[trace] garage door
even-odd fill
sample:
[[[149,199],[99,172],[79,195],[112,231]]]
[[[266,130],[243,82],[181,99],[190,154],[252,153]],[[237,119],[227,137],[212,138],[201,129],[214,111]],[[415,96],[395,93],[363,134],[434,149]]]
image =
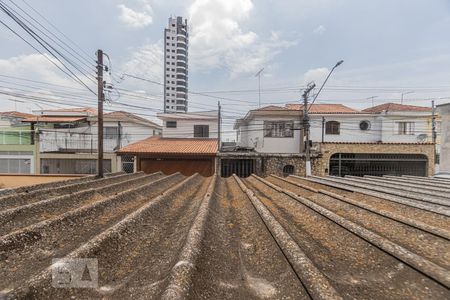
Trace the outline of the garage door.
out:
[[[381,154],[377,153],[371,154],[345,153],[337,153],[332,156],[330,160],[330,165],[329,174],[335,176],[341,176],[350,175],[357,176],[372,175],[377,176],[390,175],[394,175],[398,176],[403,175],[426,176],[428,160],[425,155],[417,154]]]
[[[148,174],[160,171],[167,175],[179,172],[184,175],[189,176],[198,173],[204,176],[212,176],[214,173],[214,159],[172,159],[167,158],[161,159],[154,159],[146,158],[140,160],[140,170]]]

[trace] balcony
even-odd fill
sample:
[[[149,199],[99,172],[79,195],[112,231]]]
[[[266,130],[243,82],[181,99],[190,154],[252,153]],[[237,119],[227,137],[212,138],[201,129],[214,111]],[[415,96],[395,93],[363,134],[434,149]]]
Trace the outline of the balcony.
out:
[[[29,130],[14,130],[8,131],[4,130],[6,131],[0,131],[0,145],[31,145],[32,143],[32,135],[33,133]]]
[[[177,62],[176,66],[178,67],[182,67],[187,68],[187,64],[183,62]]]
[[[72,132],[55,130],[51,132],[41,132],[40,137],[40,152],[72,152],[87,153],[96,152],[98,144],[97,135],[89,132]],[[128,133],[122,133],[120,136],[120,141],[118,135],[113,135],[106,133],[104,136],[104,152],[113,152],[119,148],[143,138],[142,136],[134,136]]]

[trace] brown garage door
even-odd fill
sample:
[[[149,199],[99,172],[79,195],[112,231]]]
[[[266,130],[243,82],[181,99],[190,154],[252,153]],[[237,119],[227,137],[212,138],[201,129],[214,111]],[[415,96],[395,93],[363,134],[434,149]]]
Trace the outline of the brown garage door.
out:
[[[209,158],[207,159],[190,159],[168,158],[155,159],[151,158],[144,158],[140,160],[140,170],[148,174],[160,171],[167,175],[179,172],[184,175],[189,176],[198,173],[204,176],[212,176],[214,172],[214,159]]]

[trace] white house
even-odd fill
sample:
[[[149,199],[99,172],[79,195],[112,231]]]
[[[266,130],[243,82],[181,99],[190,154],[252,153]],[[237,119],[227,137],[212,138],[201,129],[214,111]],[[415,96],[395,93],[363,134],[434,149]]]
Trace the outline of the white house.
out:
[[[431,108],[388,103],[361,111],[338,104],[314,104],[309,108],[310,124],[310,138],[313,143],[335,142],[358,143],[408,143],[431,142]],[[237,143],[240,147],[253,149],[258,152],[265,153],[299,153],[301,142],[300,124],[303,113],[303,105],[295,104],[288,104],[284,107],[270,106],[248,112],[246,116],[235,123],[235,129],[237,133]]]
[[[36,111],[35,115],[24,120],[33,124],[39,131],[39,160],[41,173],[91,174],[96,172],[97,133],[98,129],[97,122],[97,111],[92,108],[75,108],[71,109],[49,110]],[[113,172],[122,170],[121,161],[117,159],[115,152],[122,147],[147,137],[161,134],[161,127],[155,123],[130,113],[122,111],[116,111],[104,114],[104,132],[105,172]]]
[[[338,175],[359,175],[370,174],[374,175],[393,174],[425,175],[434,173],[434,148],[431,137],[431,108],[388,103],[361,111],[338,104],[315,104],[309,107],[310,129],[310,140],[312,144],[312,152],[316,157],[316,174],[323,175],[327,174]],[[283,107],[279,106],[271,106],[249,111],[245,117],[236,121],[234,128],[237,132],[237,152],[221,155],[222,161],[228,160],[229,165],[236,164],[239,171],[241,165],[259,166],[261,174],[270,170],[279,174],[295,173],[300,174],[301,163],[291,159],[285,155],[298,155],[300,161],[306,144],[302,122],[303,116],[303,106],[299,104],[288,104]],[[244,162],[250,158],[254,162]]]
[[[203,112],[181,113],[172,113],[158,114],[157,117],[163,121],[162,138],[218,138],[218,111],[203,111]]]

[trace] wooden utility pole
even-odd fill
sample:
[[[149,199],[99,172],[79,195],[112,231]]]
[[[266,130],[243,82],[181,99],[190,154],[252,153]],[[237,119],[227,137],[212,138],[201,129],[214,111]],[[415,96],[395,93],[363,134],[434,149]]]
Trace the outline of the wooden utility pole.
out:
[[[97,92],[98,98],[98,117],[97,115],[98,121],[98,148],[97,175],[100,179],[104,176],[103,169],[103,104],[104,100],[103,85],[103,51],[99,49],[97,52],[97,74],[98,94]]]
[[[222,151],[221,150],[221,105],[219,100],[218,102],[218,152]]]

